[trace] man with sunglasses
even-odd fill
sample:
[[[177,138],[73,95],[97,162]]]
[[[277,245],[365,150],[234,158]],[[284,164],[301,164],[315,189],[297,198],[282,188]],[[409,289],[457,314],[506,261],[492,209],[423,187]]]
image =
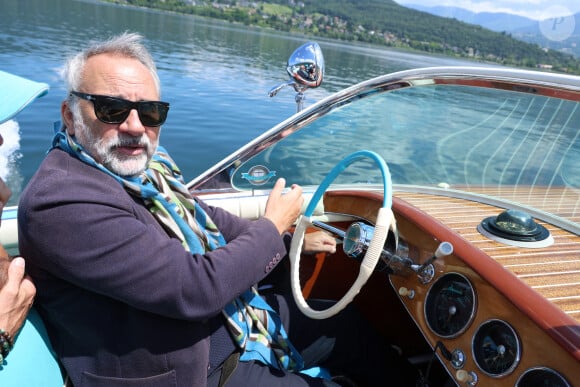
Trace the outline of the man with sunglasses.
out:
[[[263,217],[255,221],[241,219],[190,196],[179,170],[158,142],[161,125],[165,122],[170,104],[160,101],[160,85],[153,60],[136,34],[126,34],[95,44],[68,60],[64,72],[68,95],[61,108],[63,127],[53,139],[53,147],[21,196],[18,218],[20,251],[29,258],[28,268],[38,287],[37,306],[44,319],[54,348],[75,386],[189,386],[222,385],[229,379],[230,385],[335,385],[330,381],[303,373],[316,359],[332,369],[343,369],[371,384],[381,383],[385,365],[397,361],[392,351],[386,351],[358,316],[348,311],[325,321],[310,320],[296,312],[292,300],[273,293],[261,298],[254,286],[270,274],[287,253],[288,228],[295,222],[303,202],[301,187],[295,186],[282,195],[285,183],[281,178],[272,190]],[[322,232],[305,239],[305,250],[334,252],[335,240]],[[294,334],[290,338],[284,328],[291,321]],[[328,340],[315,341],[322,336]]]

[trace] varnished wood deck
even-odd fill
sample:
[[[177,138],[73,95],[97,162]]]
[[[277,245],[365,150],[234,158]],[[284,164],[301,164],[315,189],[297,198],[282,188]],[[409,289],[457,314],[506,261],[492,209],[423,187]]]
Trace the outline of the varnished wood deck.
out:
[[[476,230],[481,219],[499,214],[504,208],[463,199],[446,197],[427,193],[412,193],[395,191],[393,201],[393,211],[397,219],[397,227],[411,259],[418,264],[430,258],[440,241],[449,241],[454,247],[453,254],[434,260],[435,281],[446,273],[460,273],[470,281],[476,293],[475,310],[471,320],[457,336],[443,337],[437,334],[428,326],[425,307],[433,282],[423,283],[417,275],[389,275],[390,283],[424,337],[433,349],[440,342],[447,348],[461,350],[466,356],[464,369],[476,371],[481,385],[514,386],[518,378],[528,369],[539,366],[553,368],[571,380],[578,380],[578,365],[580,361],[580,328],[578,311],[580,287],[578,266],[575,262],[580,255],[580,236],[543,223],[552,232],[555,242],[551,247],[533,249],[513,247],[489,240]],[[493,319],[504,321],[514,329],[521,342],[522,353],[518,365],[506,375],[495,377],[482,373],[473,356],[473,338],[482,324]],[[382,193],[373,192],[338,191],[325,193],[325,211],[354,215],[374,223],[378,209],[382,202]],[[457,371],[450,361],[440,356],[441,362],[452,376]],[[407,290],[413,290],[413,296],[408,296]],[[375,289],[371,294],[383,294]]]
[[[461,188],[462,190],[475,192],[501,198],[526,205],[533,208],[568,219],[576,223],[580,223],[580,190],[576,188],[564,187],[550,187],[549,189],[542,187],[498,187],[494,188],[484,187]]]
[[[422,210],[450,228],[502,265],[525,283],[556,305],[580,324],[580,237],[546,223],[541,222],[550,232],[554,239],[554,245],[543,248],[524,248],[509,246],[490,240],[477,231],[478,222],[487,217],[498,215],[503,209],[493,206],[446,197],[412,193],[396,192],[395,196]],[[578,196],[565,195],[561,192],[555,193],[553,198],[530,190],[530,195],[526,197],[529,204],[540,204],[547,211],[554,211],[580,222]],[[513,192],[513,198],[521,202],[522,192]],[[501,195],[506,198],[506,191]]]

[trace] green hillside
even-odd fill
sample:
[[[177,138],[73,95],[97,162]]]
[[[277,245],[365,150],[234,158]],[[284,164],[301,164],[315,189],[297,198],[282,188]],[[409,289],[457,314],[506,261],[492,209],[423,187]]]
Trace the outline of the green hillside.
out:
[[[550,69],[554,71],[580,74],[580,61],[572,56],[552,50],[546,50],[535,44],[520,41],[505,33],[500,33],[453,19],[440,17],[401,6],[391,0],[278,0],[260,1],[210,0],[109,0],[118,3],[149,7],[227,20],[234,22],[279,30],[348,41],[357,41],[392,47],[411,49],[427,52],[521,67]]]

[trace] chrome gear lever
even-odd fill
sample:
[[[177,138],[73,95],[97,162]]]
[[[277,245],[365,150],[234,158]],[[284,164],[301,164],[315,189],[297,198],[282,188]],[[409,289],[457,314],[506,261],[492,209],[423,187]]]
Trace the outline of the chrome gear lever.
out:
[[[411,269],[416,272],[421,282],[425,284],[429,282],[433,279],[435,272],[433,265],[434,261],[439,258],[453,254],[453,245],[449,242],[444,241],[440,243],[433,256],[420,265],[411,265]]]

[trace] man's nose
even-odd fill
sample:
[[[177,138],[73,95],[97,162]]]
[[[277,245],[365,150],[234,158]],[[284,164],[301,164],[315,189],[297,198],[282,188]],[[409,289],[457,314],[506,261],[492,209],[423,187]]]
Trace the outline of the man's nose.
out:
[[[140,119],[138,113],[137,109],[131,109],[131,110],[127,118],[124,122],[120,124],[119,129],[121,131],[128,133],[132,135],[139,135],[145,132],[145,128]]]

